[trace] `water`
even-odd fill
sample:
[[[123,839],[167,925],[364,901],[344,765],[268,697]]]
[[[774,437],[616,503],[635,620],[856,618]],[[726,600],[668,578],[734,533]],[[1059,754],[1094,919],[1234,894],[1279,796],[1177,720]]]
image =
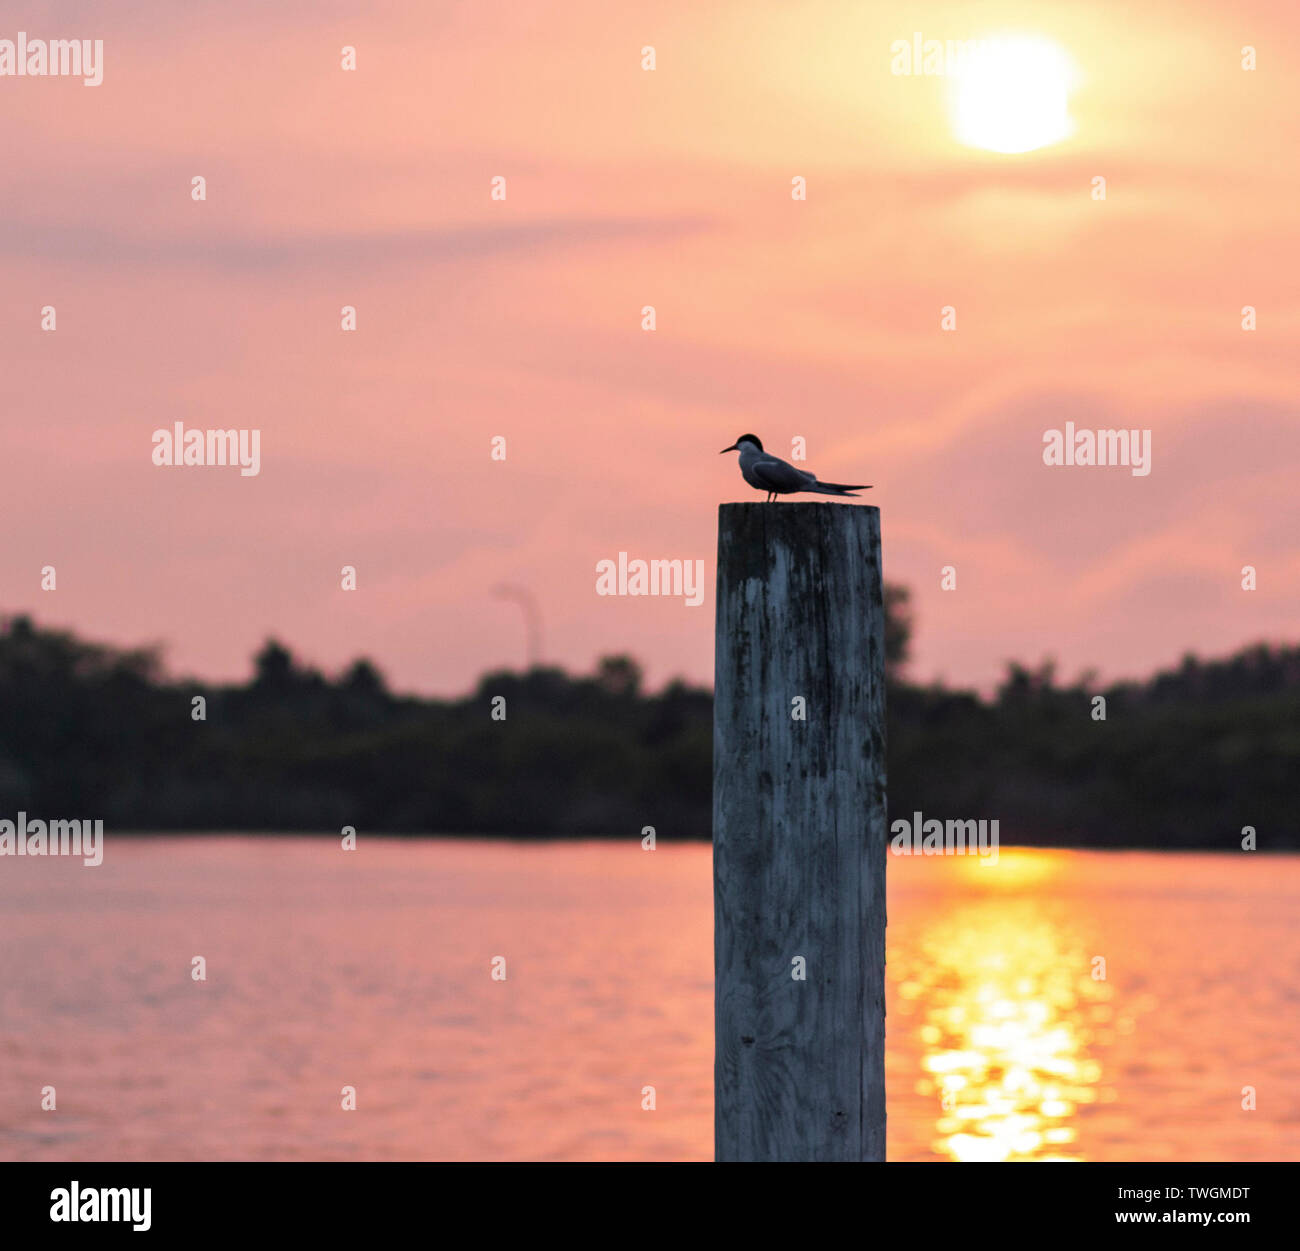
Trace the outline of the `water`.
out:
[[[101,868],[64,860],[0,859],[0,1159],[709,1159],[712,1135],[712,911],[709,848],[440,841],[365,840],[354,854],[323,838],[109,838]],[[1300,857],[1005,851],[996,869],[961,859],[890,860],[888,944],[888,1145],[891,1159],[1300,1159],[1300,1067],[1295,1048],[1300,1007]],[[41,1111],[42,1087],[55,1086],[57,1111]],[[343,1086],[355,1086],[357,1111],[342,1111]],[[207,981],[191,979],[193,957],[206,959]],[[495,956],[506,957],[506,981],[490,978]],[[1242,1110],[1244,1086],[1256,1088],[1257,1110]],[[655,1087],[655,1111],[642,1111],[644,1086]]]

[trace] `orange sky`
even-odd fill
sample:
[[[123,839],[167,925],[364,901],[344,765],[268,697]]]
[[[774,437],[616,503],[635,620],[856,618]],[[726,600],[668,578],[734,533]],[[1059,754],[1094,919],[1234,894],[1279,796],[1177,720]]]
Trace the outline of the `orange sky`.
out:
[[[543,613],[545,659],[584,669],[605,652],[632,651],[657,683],[675,673],[710,680],[716,503],[754,496],[719,449],[751,429],[782,456],[803,436],[810,468],[835,481],[869,481],[882,512],[887,579],[911,586],[918,602],[915,676],[988,686],[1010,657],[1121,676],[1261,638],[1295,640],[1300,613],[1297,386],[1300,316],[1296,78],[1300,15],[1293,3],[879,4],[844,2],[288,3],[197,0],[124,14],[83,3],[33,4],[0,37],[103,38],[104,84],[0,77],[0,354],[6,541],[0,549],[0,608],[122,643],[164,642],[173,672],[237,678],[269,632],[329,670],[365,652],[403,689],[460,693],[486,668],[523,662],[522,618],[491,589],[502,581],[532,587]],[[1014,157],[960,147],[950,134],[943,77],[891,75],[890,43],[901,38],[970,39],[1006,30],[1041,33],[1063,46],[1080,69],[1071,139]],[[1067,422],[1152,430],[1153,472],[1043,466],[1042,434]],[[595,595],[595,562],[618,556],[706,560],[706,605]],[[189,427],[260,428],[263,472],[153,466],[151,432],[179,420]],[[338,589],[343,564],[357,567],[359,591]],[[338,329],[343,304],[358,308],[357,332]],[[1258,567],[1259,590],[1240,590],[1242,565]],[[957,591],[938,589],[943,565],[958,568]],[[489,459],[491,436],[507,437],[507,461]],[[508,178],[505,203],[488,198],[492,176]],[[357,47],[357,72],[338,68],[345,44]],[[39,589],[43,565],[57,567],[58,590]],[[207,178],[207,202],[190,200],[193,175]],[[808,179],[807,202],[790,199],[793,175]],[[42,306],[57,308],[57,331],[40,330]],[[644,304],[656,306],[657,330],[639,329]],[[957,330],[940,330],[942,306],[957,308]],[[1258,308],[1258,330],[1240,329],[1246,304]]]

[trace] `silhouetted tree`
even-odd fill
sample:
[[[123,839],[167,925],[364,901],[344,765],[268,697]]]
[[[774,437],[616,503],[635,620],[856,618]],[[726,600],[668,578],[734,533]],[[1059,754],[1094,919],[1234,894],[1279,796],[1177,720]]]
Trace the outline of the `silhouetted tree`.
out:
[[[91,643],[19,616],[0,622],[0,814],[103,818],[113,829],[336,829],[351,822],[375,831],[620,836],[653,823],[662,837],[708,837],[711,805],[712,700],[710,691],[675,679],[656,695],[644,692],[641,666],[628,655],[604,656],[589,675],[572,675],[554,666],[487,674],[464,699],[430,700],[392,694],[372,660],[358,659],[333,680],[302,664],[275,638],[257,652],[251,683],[225,686],[165,679],[157,648],[122,649]],[[1251,646],[1221,661],[1185,657],[1176,669],[1104,688],[1108,718],[1104,726],[1091,716],[1094,674],[1060,687],[1051,660],[1032,668],[1012,663],[994,699],[902,680],[912,629],[906,590],[886,588],[887,742],[891,815],[999,819],[1003,840],[1105,845],[1233,847],[1247,819],[1276,847],[1300,847],[1294,792],[1300,761],[1300,647]],[[490,721],[488,696],[507,697],[509,721]],[[189,720],[192,696],[205,695],[210,715],[204,724]]]

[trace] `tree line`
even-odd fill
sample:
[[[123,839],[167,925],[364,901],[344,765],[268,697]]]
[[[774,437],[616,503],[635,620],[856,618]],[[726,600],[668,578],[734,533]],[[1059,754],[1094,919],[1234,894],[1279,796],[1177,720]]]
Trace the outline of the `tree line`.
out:
[[[652,825],[660,838],[708,838],[711,800],[712,692],[679,680],[654,693],[645,690],[640,666],[629,656],[608,656],[585,676],[548,666],[489,673],[462,699],[428,699],[392,692],[374,662],[361,658],[333,678],[304,663],[273,638],[256,654],[252,679],[240,685],[168,678],[157,648],[125,649],[87,641],[17,615],[0,624],[0,815],[101,819],[112,831],[335,831],[349,825],[364,833],[443,833],[525,837],[636,836]],[[1050,661],[1033,670],[1013,663],[993,696],[912,683],[904,676],[912,624],[905,589],[889,587],[886,608],[888,786],[891,821],[898,818],[998,819],[1003,842],[1108,847],[1237,848],[1246,826],[1256,829],[1261,848],[1300,847],[1300,648],[1256,645],[1223,660],[1185,659],[1144,681],[1099,686],[1090,675],[1061,684]],[[506,721],[492,720],[492,700],[505,699]]]

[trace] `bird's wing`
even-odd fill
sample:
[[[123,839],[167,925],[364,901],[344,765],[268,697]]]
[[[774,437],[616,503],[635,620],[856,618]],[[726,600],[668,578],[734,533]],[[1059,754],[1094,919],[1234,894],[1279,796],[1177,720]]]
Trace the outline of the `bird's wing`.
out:
[[[776,492],[795,492],[803,489],[816,479],[814,475],[800,470],[777,457],[765,457],[754,461],[750,470],[763,487]]]

